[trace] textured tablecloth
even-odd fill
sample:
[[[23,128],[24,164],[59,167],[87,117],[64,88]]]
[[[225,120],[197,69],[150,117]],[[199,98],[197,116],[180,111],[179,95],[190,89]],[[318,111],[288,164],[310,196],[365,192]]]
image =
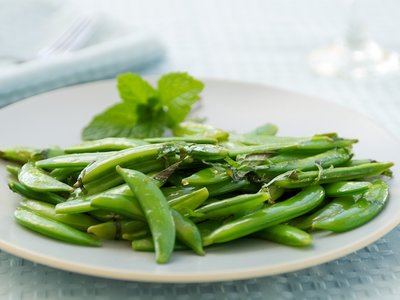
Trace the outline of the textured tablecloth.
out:
[[[400,138],[400,75],[360,81],[319,77],[311,73],[307,65],[307,56],[310,51],[331,41],[341,35],[345,27],[346,1],[318,0],[291,0],[195,1],[173,0],[168,1],[90,0],[78,4],[84,9],[96,8],[111,13],[125,21],[147,27],[160,33],[168,49],[168,59],[158,67],[147,69],[145,73],[160,73],[168,71],[187,71],[196,76],[235,79],[263,83],[322,97],[368,115]],[[274,276],[247,280],[218,283],[184,284],[159,284],[119,281],[74,274],[43,266],[0,252],[0,299],[95,299],[172,299],[176,300],[191,299],[400,299],[400,226],[391,232],[370,246],[337,260],[300,271]],[[389,48],[400,51],[400,2],[393,0],[360,0],[361,11],[367,18],[371,34],[379,42]]]

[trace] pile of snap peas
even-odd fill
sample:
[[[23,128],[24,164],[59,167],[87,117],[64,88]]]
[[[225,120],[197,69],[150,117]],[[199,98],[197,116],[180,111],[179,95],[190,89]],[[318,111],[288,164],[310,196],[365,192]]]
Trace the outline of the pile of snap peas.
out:
[[[343,138],[334,133],[314,135],[310,137],[289,137],[277,136],[277,126],[268,123],[246,133],[234,133],[200,123],[183,122],[167,137],[140,139],[110,137],[100,140],[86,141],[70,147],[42,149],[26,147],[12,147],[0,151],[0,158],[13,162],[6,166],[10,174],[9,188],[23,197],[15,211],[15,220],[23,226],[43,235],[70,243],[89,246],[100,246],[103,239],[128,241],[134,251],[153,251],[157,263],[167,263],[175,250],[190,250],[199,255],[205,255],[204,247],[239,239],[244,243],[250,238],[262,239],[290,246],[309,246],[312,242],[312,231],[321,230],[341,232],[353,229],[368,222],[382,210],[388,199],[389,189],[385,179],[391,176],[392,162],[380,162],[370,159],[355,159],[351,148],[357,139]]]

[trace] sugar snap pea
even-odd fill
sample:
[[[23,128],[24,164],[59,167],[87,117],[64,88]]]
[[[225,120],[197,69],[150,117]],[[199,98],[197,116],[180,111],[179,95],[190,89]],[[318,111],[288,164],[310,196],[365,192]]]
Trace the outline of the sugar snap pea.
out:
[[[216,139],[220,141],[226,140],[229,136],[229,133],[223,130],[207,124],[192,122],[181,122],[180,124],[173,128],[173,134],[178,137],[193,136],[198,136]]]
[[[182,179],[182,185],[202,186],[221,182],[226,181],[230,179],[230,176],[229,176],[226,168],[222,167],[214,166],[215,167],[211,167],[203,169],[189,176]]]
[[[16,162],[22,164],[27,163],[27,162],[32,160],[40,154],[41,150],[36,148],[30,147],[11,147],[13,148],[8,148],[0,150],[0,159],[2,159]]]
[[[35,166],[45,169],[66,168],[72,168],[81,167],[82,169],[93,162],[106,157],[112,156],[116,152],[108,152],[82,153],[70,154],[62,155],[41,160],[35,162]]]
[[[100,238],[111,240],[117,240],[122,239],[124,235],[133,235],[137,238],[141,238],[149,234],[148,225],[144,222],[132,220],[113,220],[102,223],[90,226],[87,230],[88,233],[91,233]]]
[[[13,165],[6,165],[6,170],[12,175],[16,177],[18,177],[18,175],[21,169],[21,167]]]
[[[144,237],[142,238],[133,240],[131,245],[133,250],[137,251],[152,252],[157,251],[157,248],[155,247],[154,240],[150,237]],[[175,242],[173,251],[174,250],[178,251],[183,250],[187,250],[190,248],[189,247],[181,243],[177,242]]]
[[[195,224],[191,220],[180,213],[176,210],[172,208],[172,214],[176,230],[176,238],[181,242],[190,248],[193,249],[196,254],[201,255],[205,254],[202,243],[202,238],[199,230]]]
[[[325,193],[322,187],[317,185],[316,185],[305,188],[294,196],[284,201],[272,205],[245,216],[226,223],[209,234],[203,237],[203,245],[205,246],[216,243],[220,243],[230,241],[245,236],[263,229],[272,226],[282,223],[306,213],[314,208],[324,200]]]
[[[111,137],[95,140],[88,141],[63,149],[67,153],[76,153],[97,152],[116,151],[148,144],[147,142],[141,139],[126,138],[116,137]]]
[[[202,136],[180,136],[182,137],[175,136],[171,137],[147,138],[143,140],[150,143],[155,143],[176,142],[184,142],[188,143],[205,144],[215,144],[219,141],[215,138]]]
[[[341,167],[331,168],[325,169],[321,171],[311,171],[301,172],[297,174],[293,174],[284,178],[276,179],[275,184],[284,188],[299,188],[307,186],[316,183],[320,184],[329,183],[337,181],[350,180],[374,176],[382,174],[393,166],[393,163],[372,163],[364,164],[348,167]]]
[[[311,245],[312,241],[312,236],[308,233],[296,227],[285,224],[281,224],[269,227],[255,233],[255,237],[278,243],[290,246],[294,246],[298,247]]]
[[[263,138],[262,144],[259,140],[259,144],[248,146],[236,147],[232,149],[229,149],[229,155],[233,157],[240,155],[247,154],[271,152],[280,151],[311,151],[321,152],[339,147],[345,147],[350,146],[358,141],[354,139],[341,139],[343,138],[332,139],[331,137],[323,135],[319,135],[309,138],[282,137],[278,136],[267,136],[266,134]]]
[[[203,187],[186,194],[184,194],[178,197],[167,199],[168,203],[170,207],[185,215],[190,212],[194,210],[203,204],[207,199],[209,195],[207,188]]]
[[[319,154],[306,157],[301,159],[283,162],[272,164],[261,165],[254,168],[254,171],[259,174],[280,174],[292,170],[297,170],[306,171],[313,170],[317,169],[317,165],[326,168],[332,166],[338,166],[343,164],[347,162],[351,158],[351,154],[349,150],[345,148],[336,148]]]
[[[114,155],[98,160],[84,169],[81,174],[80,180],[84,183],[86,183],[100,177],[105,174],[111,170],[114,170],[117,165],[125,165],[128,163],[137,162],[145,160],[149,160],[156,159],[163,148],[165,144],[150,144],[127,149],[119,151]]]
[[[159,263],[165,263],[169,261],[174,247],[175,239],[175,226],[171,211],[164,195],[151,178],[140,172],[133,170],[125,169],[118,166],[116,171],[122,176],[137,198],[138,199],[150,228],[155,248],[156,256],[156,261]]]
[[[59,195],[55,193],[49,192],[41,192],[35,191],[33,190],[21,183],[16,181],[9,181],[8,185],[11,190],[16,193],[17,193],[26,198],[31,199],[43,201],[53,204],[55,204],[62,203],[66,201],[66,199]]]
[[[329,202],[325,205],[313,213],[309,215],[303,216],[290,221],[290,225],[292,225],[300,229],[307,230],[315,230],[315,226],[313,224],[321,220],[333,217],[352,206],[355,202],[355,198],[347,196],[349,197],[343,197],[337,198]]]
[[[370,182],[360,181],[340,181],[336,182],[324,185],[324,188],[328,197],[338,197],[351,195],[366,191],[371,185],[371,183]]]
[[[92,197],[90,201],[90,206],[94,208],[98,208],[117,213],[123,216],[137,220],[144,220],[143,212],[138,201],[135,196],[108,193],[108,194],[105,193],[100,196]]]
[[[95,208],[91,206],[91,202],[90,199],[84,198],[75,198],[77,199],[72,199],[58,204],[55,206],[55,210],[57,213],[61,213],[70,214],[87,212],[95,210]]]
[[[22,208],[17,208],[14,214],[16,221],[25,227],[39,233],[52,238],[64,241],[70,243],[88,246],[101,246],[101,242],[95,237],[86,233],[80,231],[70,226],[63,223],[46,217],[29,210]]]
[[[261,192],[256,194],[244,194],[222,200],[217,201],[201,207],[195,210],[195,212],[203,216],[194,218],[198,222],[207,219],[217,219],[227,217],[235,214],[242,211],[251,209],[255,207],[259,207],[259,204],[266,202],[269,198],[269,193]]]
[[[350,230],[360,226],[366,223],[376,216],[384,207],[389,196],[389,191],[388,186],[383,180],[375,180],[369,188],[363,195],[362,198],[357,201],[351,206],[345,209],[336,215],[313,222],[313,227],[319,229],[323,229],[337,232],[341,232]]]
[[[50,176],[40,169],[34,166],[34,163],[28,162],[23,165],[18,175],[18,180],[23,184],[35,191],[44,192],[72,192],[74,188],[62,182],[57,180]]]
[[[36,213],[54,220],[56,220],[80,230],[85,231],[87,230],[87,228],[98,223],[96,219],[84,214],[60,214],[56,213],[54,205],[44,202],[36,200],[25,199],[20,202],[20,207],[30,210]]]

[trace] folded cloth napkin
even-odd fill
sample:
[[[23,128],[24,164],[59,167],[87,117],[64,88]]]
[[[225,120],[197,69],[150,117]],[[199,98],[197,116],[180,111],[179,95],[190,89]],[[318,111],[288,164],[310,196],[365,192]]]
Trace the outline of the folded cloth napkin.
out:
[[[145,31],[128,27],[107,16],[93,13],[86,18],[91,23],[86,28],[86,32],[75,42],[74,49],[65,53],[57,53],[47,56],[39,56],[40,52],[48,46],[70,27],[79,14],[74,8],[58,1],[42,0],[1,0],[0,19],[0,107],[11,103],[23,98],[64,86],[85,82],[114,77],[121,72],[142,70],[146,67],[161,60],[164,55],[164,47],[157,36]]]

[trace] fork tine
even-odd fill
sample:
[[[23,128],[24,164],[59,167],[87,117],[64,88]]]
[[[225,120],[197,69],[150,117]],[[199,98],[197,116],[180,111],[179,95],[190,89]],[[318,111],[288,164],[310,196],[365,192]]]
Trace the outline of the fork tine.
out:
[[[57,52],[62,52],[68,45],[68,44],[73,42],[87,26],[89,26],[91,22],[90,18],[83,16],[76,18],[70,26],[49,46],[39,51],[38,56],[41,57],[45,57]]]
[[[62,53],[70,51],[79,48],[83,43],[87,41],[88,38],[93,31],[94,26],[94,22],[90,20],[89,19],[85,26],[82,26],[79,32],[75,32],[77,33],[67,41],[61,45],[60,46],[57,50],[57,53]]]

